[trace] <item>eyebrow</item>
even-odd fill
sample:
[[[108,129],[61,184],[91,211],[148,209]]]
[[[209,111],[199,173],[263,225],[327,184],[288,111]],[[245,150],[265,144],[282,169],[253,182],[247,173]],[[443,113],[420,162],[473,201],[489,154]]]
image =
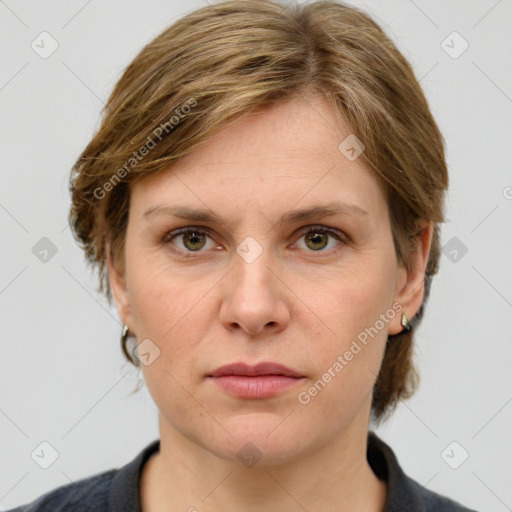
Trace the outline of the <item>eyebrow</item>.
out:
[[[367,211],[354,204],[345,203],[340,201],[336,201],[325,205],[319,205],[304,209],[293,210],[285,213],[277,223],[278,225],[291,224],[316,218],[320,218],[337,215],[341,215],[357,217],[362,217],[370,215]],[[224,219],[208,208],[204,209],[196,209],[180,206],[155,205],[147,209],[143,213],[143,218],[147,218],[155,214],[162,214],[168,216],[180,218],[190,221],[200,222],[211,225],[216,224],[230,225]]]

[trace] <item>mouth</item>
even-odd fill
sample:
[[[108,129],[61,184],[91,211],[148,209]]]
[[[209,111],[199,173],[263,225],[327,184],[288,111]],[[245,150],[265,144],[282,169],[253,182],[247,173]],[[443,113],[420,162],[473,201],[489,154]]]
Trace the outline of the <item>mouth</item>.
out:
[[[279,394],[303,381],[305,377],[298,372],[278,363],[261,363],[255,366],[251,366],[240,362],[223,366],[217,369],[207,376],[211,380],[226,393],[239,398],[254,399],[262,399],[274,397]]]

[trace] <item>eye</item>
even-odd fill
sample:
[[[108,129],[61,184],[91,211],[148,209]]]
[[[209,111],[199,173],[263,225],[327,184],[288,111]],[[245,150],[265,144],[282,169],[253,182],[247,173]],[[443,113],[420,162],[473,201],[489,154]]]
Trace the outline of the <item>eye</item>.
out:
[[[171,244],[181,253],[189,253],[200,252],[204,248],[208,249],[207,244],[209,238],[213,245],[209,248],[218,247],[213,242],[208,231],[203,228],[201,229],[192,226],[188,226],[177,230],[166,233],[161,240],[162,244]],[[340,245],[346,244],[343,234],[333,229],[322,226],[310,226],[301,232],[300,239],[304,238],[306,246],[306,250],[310,252],[328,252],[331,248],[326,248],[329,244],[329,238],[335,238],[339,243],[334,247],[334,251]],[[178,243],[175,244],[175,238]]]
[[[306,247],[312,251],[310,252],[326,252],[330,250],[330,248],[325,249],[329,244],[329,238],[335,238],[339,243],[333,248],[335,249],[340,245],[345,244],[344,239],[342,234],[335,230],[321,226],[310,226],[300,234],[300,240],[304,239]]]
[[[176,247],[183,252],[200,252],[206,245],[207,240],[206,239],[210,237],[206,231],[192,227],[187,227],[167,233],[162,239],[162,243],[166,244],[170,243],[176,246],[173,242],[175,238],[180,243],[181,247]]]

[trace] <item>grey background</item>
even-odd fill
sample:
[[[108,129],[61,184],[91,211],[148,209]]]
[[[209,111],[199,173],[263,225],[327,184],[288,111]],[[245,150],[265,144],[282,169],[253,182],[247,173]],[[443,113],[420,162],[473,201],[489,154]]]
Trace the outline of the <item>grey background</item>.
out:
[[[96,282],[67,226],[68,197],[67,180],[72,164],[99,125],[99,111],[125,66],[147,42],[184,13],[203,5],[205,1],[24,1],[0,0],[0,58],[1,152],[0,224],[2,231],[2,263],[0,267],[1,356],[0,361],[0,506],[5,509],[30,501],[50,489],[127,463],[157,435],[157,410],[145,388],[130,396],[140,376],[123,358],[118,344],[121,327],[117,314],[95,291]],[[447,203],[448,222],[443,227],[443,244],[447,244],[423,323],[418,332],[416,359],[422,376],[418,394],[400,406],[391,420],[376,431],[393,447],[405,471],[423,485],[481,511],[512,511],[512,440],[510,434],[512,415],[511,331],[512,279],[509,256],[512,251],[512,175],[511,171],[512,95],[511,58],[512,52],[511,1],[375,0],[353,3],[372,13],[411,61],[446,139],[451,185]],[[45,440],[57,450],[59,457],[47,470],[38,466],[30,455]],[[30,47],[42,31],[48,31],[60,46],[45,60]],[[455,30],[470,44],[467,50],[455,59],[446,53],[441,44]],[[58,252],[43,263],[32,250],[44,236],[51,240]],[[460,51],[462,42],[452,35],[446,40],[452,52]],[[458,469],[450,468],[461,460],[464,449],[470,456]],[[443,453],[453,440],[459,444]]]

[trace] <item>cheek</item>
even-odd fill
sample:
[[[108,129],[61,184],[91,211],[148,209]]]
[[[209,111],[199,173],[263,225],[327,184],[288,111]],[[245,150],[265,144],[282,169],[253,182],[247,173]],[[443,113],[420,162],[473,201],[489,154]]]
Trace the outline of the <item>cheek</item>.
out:
[[[350,262],[344,267],[336,270],[331,279],[319,282],[313,291],[309,285],[309,295],[314,295],[313,309],[318,310],[318,315],[330,329],[332,338],[334,331],[338,344],[338,348],[343,348],[344,344],[357,337],[359,333],[370,327],[391,307],[394,291],[394,278],[396,270],[393,264],[393,257],[386,252],[373,250],[366,253]],[[379,330],[387,331],[387,324],[383,327],[379,321]]]
[[[187,285],[187,279],[183,276],[178,276],[162,264],[154,264],[146,258],[143,265],[138,265],[131,282],[133,292],[130,301],[139,343],[148,337],[158,348],[159,354],[151,364],[142,366],[145,384],[159,410],[170,414],[172,418],[189,418],[202,413],[190,396],[200,382],[197,362],[201,360],[201,341],[205,336],[205,330],[210,323],[206,321],[198,322],[197,318],[207,318],[207,313],[204,309],[207,301],[201,301],[209,287],[207,283]]]
[[[157,339],[165,339],[168,332],[180,327],[180,319],[184,318],[193,308],[198,299],[207,289],[207,283],[198,283],[178,269],[173,269],[162,255],[147,253],[141,250],[132,252],[127,258],[127,274],[129,278],[130,303],[136,326],[149,338],[149,333]]]
[[[391,307],[393,297],[394,267],[393,253],[373,252],[360,259],[360,265],[353,264],[349,269],[338,273],[337,279],[331,280],[329,284],[321,283],[318,288],[317,293],[309,288],[309,294],[313,293],[316,298],[313,308],[321,319],[315,340],[319,373],[298,402],[321,414],[324,407],[335,412],[334,416],[341,422],[353,416],[362,405],[368,403],[381,363],[387,340],[388,325],[396,313]],[[325,324],[329,329],[319,329]]]
[[[149,339],[159,348],[160,355],[148,373],[148,377],[156,372],[163,374],[167,371],[178,378],[186,373],[197,352],[200,341],[204,336],[203,329],[207,328],[208,322],[198,322],[196,318],[207,317],[207,313],[204,309],[208,300],[201,300],[212,285],[206,280],[199,282],[174,271],[160,259],[148,257],[141,253],[126,262],[132,266],[127,269],[130,279],[129,285],[130,293],[130,304],[138,340]]]
[[[297,397],[297,402],[304,412],[312,417],[322,418],[329,411],[330,422],[322,428],[327,428],[334,434],[347,427],[351,420],[364,408],[370,406],[373,387],[380,368],[387,339],[387,330],[374,328],[382,309],[374,302],[368,301],[368,296],[354,292],[339,300],[337,310],[327,322],[334,326],[335,336],[331,332],[327,337],[325,333],[315,343],[315,368],[319,371],[310,380],[307,385]]]

